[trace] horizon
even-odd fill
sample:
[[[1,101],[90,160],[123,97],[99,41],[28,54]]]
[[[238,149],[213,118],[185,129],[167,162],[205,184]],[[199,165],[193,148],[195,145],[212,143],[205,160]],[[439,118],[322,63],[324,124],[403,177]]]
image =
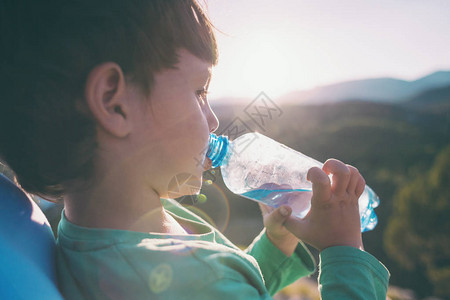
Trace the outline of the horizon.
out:
[[[446,70],[440,69],[431,72],[415,78],[409,79],[402,78],[396,77],[390,77],[386,76],[382,77],[369,77],[357,78],[335,82],[331,82],[319,85],[304,89],[294,89],[275,97],[270,97],[270,95],[267,95],[270,99],[278,101],[287,97],[293,94],[304,92],[307,92],[326,87],[343,84],[345,83],[362,81],[378,79],[387,79],[398,80],[408,82],[413,82],[437,73],[441,72],[450,73],[450,69]],[[233,101],[238,101],[243,100],[247,101],[252,99],[256,97],[244,96],[223,96],[219,97],[213,97],[209,100],[214,104],[220,104],[224,101],[230,100]],[[260,91],[266,93],[264,91]]]
[[[259,92],[264,91],[272,98],[277,98],[290,93],[343,82],[379,78],[393,78],[410,82],[438,71],[450,71],[450,61],[447,56],[450,51],[450,21],[445,12],[450,10],[450,2],[439,0],[427,3],[406,1],[393,2],[386,0],[363,2],[355,0],[344,0],[336,3],[325,0],[311,2],[295,0],[286,0],[281,5],[271,0],[227,1],[207,0],[207,10],[212,22],[217,29],[216,35],[219,48],[219,64],[213,68],[213,78],[210,89],[210,97],[212,101],[223,98],[254,98]]]

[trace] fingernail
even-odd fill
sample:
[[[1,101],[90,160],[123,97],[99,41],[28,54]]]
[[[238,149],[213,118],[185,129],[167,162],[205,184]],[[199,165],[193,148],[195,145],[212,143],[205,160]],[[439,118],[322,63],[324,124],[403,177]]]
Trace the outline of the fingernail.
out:
[[[280,210],[280,214],[283,216],[287,216],[289,213],[288,209],[285,207],[281,207]]]

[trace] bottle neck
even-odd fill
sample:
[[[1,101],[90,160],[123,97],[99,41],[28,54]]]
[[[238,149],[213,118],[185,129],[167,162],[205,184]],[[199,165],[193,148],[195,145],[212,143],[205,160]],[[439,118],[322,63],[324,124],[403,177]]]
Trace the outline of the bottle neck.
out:
[[[209,138],[209,147],[206,156],[211,159],[212,163],[212,167],[214,168],[218,166],[221,166],[228,151],[229,147],[229,142],[228,137],[221,135],[223,136],[218,136],[212,133],[210,133]]]

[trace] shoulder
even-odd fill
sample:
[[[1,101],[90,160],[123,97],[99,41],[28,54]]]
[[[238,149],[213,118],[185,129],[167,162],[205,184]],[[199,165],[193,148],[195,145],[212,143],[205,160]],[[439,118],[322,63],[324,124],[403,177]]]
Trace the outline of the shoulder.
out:
[[[264,283],[258,266],[255,260],[250,256],[241,251],[219,244],[204,241],[192,240],[164,239],[145,239],[134,245],[126,243],[117,245],[117,249],[123,258],[140,278],[148,282],[151,292],[166,289],[175,292],[184,290],[193,292],[197,289],[214,286],[221,282],[247,283],[257,289],[264,289]]]
[[[158,265],[164,263],[171,265],[173,269],[188,268],[195,268],[195,270],[201,270],[214,278],[221,278],[228,275],[232,270],[242,270],[242,271],[259,273],[259,268],[255,260],[250,256],[239,250],[234,249],[224,245],[206,241],[173,239],[144,239],[137,243],[125,243],[117,244],[116,247],[122,256],[131,264],[136,264],[138,268]]]

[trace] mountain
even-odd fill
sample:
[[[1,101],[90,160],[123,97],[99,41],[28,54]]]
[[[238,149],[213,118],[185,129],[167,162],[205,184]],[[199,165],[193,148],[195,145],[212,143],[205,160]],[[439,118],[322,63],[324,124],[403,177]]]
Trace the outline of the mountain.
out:
[[[420,89],[419,88],[423,90],[438,87],[449,85],[450,85],[450,71],[438,71],[426,76],[421,78],[415,81],[414,82],[414,83],[418,89]]]
[[[438,88],[450,85],[450,71],[438,71],[413,81],[409,81],[392,78],[377,78],[349,81],[328,85],[322,86],[309,90],[292,92],[280,98],[278,102],[282,103],[317,104],[339,102],[347,100],[357,100],[378,102],[397,103],[406,101],[416,95],[431,89]]]
[[[246,103],[231,108],[224,105],[218,105],[214,108],[220,121],[219,133],[233,125],[241,125],[235,121],[238,117],[251,130],[256,130],[298,151],[322,161],[332,157],[356,166],[364,176],[368,185],[372,187],[381,199],[381,204],[375,211],[379,220],[376,230],[363,234],[365,248],[386,265],[392,274],[390,283],[396,285],[413,289],[422,298],[431,294],[431,284],[424,270],[406,270],[387,255],[383,238],[393,212],[397,204],[397,192],[407,182],[427,172],[437,156],[450,142],[450,106],[445,106],[449,101],[450,88],[436,88],[417,94],[401,103],[394,103],[363,101],[344,101],[319,105],[302,105],[298,103],[279,105],[282,114],[278,117],[265,115],[266,126],[260,130],[245,114]],[[209,199],[204,203],[195,204],[198,210],[202,211],[224,230],[227,237],[237,244],[247,246],[263,227],[260,211],[256,203],[233,194],[225,187],[220,175],[220,170],[215,171],[212,184],[203,186],[202,193]],[[449,248],[444,244],[443,249]]]
[[[411,98],[403,104],[420,110],[438,113],[447,112],[450,110],[450,85],[442,87],[433,89],[422,92],[416,95]]]

